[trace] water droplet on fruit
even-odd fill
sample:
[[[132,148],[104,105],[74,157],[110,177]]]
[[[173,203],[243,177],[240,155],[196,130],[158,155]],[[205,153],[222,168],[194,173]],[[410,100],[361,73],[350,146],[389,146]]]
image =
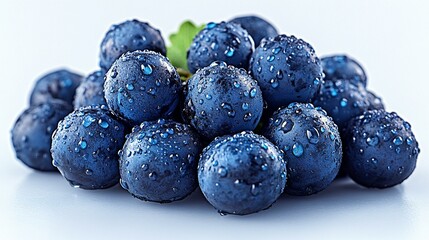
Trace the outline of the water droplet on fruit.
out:
[[[393,139],[393,143],[396,145],[401,145],[403,142],[403,140],[401,136],[397,136]]]
[[[156,95],[157,90],[155,89],[157,88],[149,88],[147,92],[148,94],[152,95]]]
[[[230,104],[223,102],[222,104],[221,102],[221,107],[226,110],[232,110],[232,106]]]
[[[404,122],[403,125],[406,130],[410,130],[411,128],[411,127],[410,123],[406,122]]]
[[[87,115],[84,119],[82,123],[82,124],[84,127],[88,127],[96,120],[93,116],[89,115]]]
[[[247,114],[246,112],[243,118],[244,122],[245,120],[246,122],[251,120],[252,119],[252,115],[249,111]]]
[[[272,53],[276,55],[277,54],[283,49],[281,47],[277,47],[273,49],[272,52]]]
[[[267,57],[267,61],[270,62],[274,61],[275,58],[274,55],[271,55]]]
[[[218,172],[218,173],[221,177],[225,177],[227,175],[227,171],[226,168],[222,167],[219,167]]]
[[[211,29],[215,27],[216,27],[217,24],[213,22],[211,22],[207,24],[206,27],[207,29]]]
[[[303,146],[299,143],[298,142],[296,143],[292,146],[292,152],[294,156],[298,157],[302,156],[302,155],[304,151]]]
[[[234,81],[233,84],[235,88],[239,88],[241,86],[240,82],[236,81]]]
[[[228,111],[227,113],[229,117],[235,117],[236,113],[235,110],[230,110],[232,111]]]
[[[340,101],[340,106],[342,107],[346,107],[348,103],[348,100],[346,98],[342,98]]]
[[[376,146],[379,142],[379,138],[376,136],[371,136],[373,137],[369,137],[366,139],[366,143],[370,146]]]
[[[93,171],[89,169],[86,169],[85,172],[86,175],[91,176],[93,173]]]
[[[134,90],[134,85],[132,83],[128,83],[127,85],[126,83],[126,88],[130,91]]]
[[[211,100],[212,98],[213,97],[209,94],[206,94],[205,97],[207,100]]]
[[[264,171],[268,170],[268,165],[269,164],[265,163],[261,165],[261,169]]]
[[[101,119],[99,119],[98,123],[100,127],[101,127],[105,129],[109,127],[109,126],[108,122],[105,121]]]
[[[283,72],[284,71],[280,70],[278,72],[277,70],[276,77],[278,79],[283,79]]]
[[[269,82],[272,88],[277,88],[279,85],[278,80],[276,79],[271,79]]]
[[[218,48],[218,44],[216,42],[212,42],[210,45],[210,48],[213,50],[217,50]]]
[[[80,140],[78,144],[81,149],[86,149],[87,147],[87,142],[85,140],[81,140],[81,142]]]
[[[411,146],[413,143],[413,139],[411,137],[407,137],[406,140],[407,145]]]
[[[281,128],[281,130],[285,133],[287,133],[292,130],[292,129],[294,125],[293,121],[289,120],[291,119],[287,119],[282,123]]]
[[[150,180],[155,181],[157,179],[157,175],[156,172],[150,172],[148,176]]]
[[[171,128],[167,128],[166,131],[168,134],[174,134],[174,130]]]
[[[110,77],[115,78],[116,78],[116,77],[118,74],[118,72],[114,69],[113,69],[110,74]]]
[[[146,65],[144,64],[141,65],[141,69],[143,72],[143,74],[147,75],[151,75],[153,71],[152,66],[149,64]]]
[[[146,134],[143,132],[142,132],[137,135],[137,139],[142,140],[145,136]]]
[[[218,210],[218,212],[220,216],[224,216],[228,215],[228,213],[220,210]]]
[[[316,128],[311,128],[306,131],[307,139],[308,139],[310,143],[315,144],[317,144],[319,141],[319,133]]]
[[[398,155],[399,153],[400,155],[401,149],[400,147],[396,147],[395,151]]]
[[[279,126],[282,120],[281,118],[276,118],[274,121],[274,125],[277,126]]]
[[[129,188],[128,184],[124,181],[125,180],[120,179],[120,185],[121,185],[123,189],[128,190]]]
[[[251,187],[251,193],[254,197],[255,196],[259,194],[259,189],[257,185],[256,184],[252,184]]]
[[[233,56],[235,51],[234,48],[230,47],[227,47],[227,48],[224,53],[227,57],[232,57]]]
[[[143,164],[142,163],[141,168],[143,171],[147,171],[149,167],[149,165],[147,164]]]
[[[249,92],[250,97],[253,98],[256,96],[257,92],[256,88],[251,88]]]
[[[320,80],[316,78],[316,79],[313,80],[313,84],[316,85],[318,85],[320,82]]]
[[[150,137],[148,140],[148,142],[154,145],[157,144],[158,141],[154,138]]]

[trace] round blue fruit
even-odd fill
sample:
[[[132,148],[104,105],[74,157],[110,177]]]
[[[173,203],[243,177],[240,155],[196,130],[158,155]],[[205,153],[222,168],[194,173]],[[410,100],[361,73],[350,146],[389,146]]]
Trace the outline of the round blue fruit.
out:
[[[366,88],[367,82],[367,77],[363,68],[357,61],[345,55],[333,55],[335,56],[330,56],[322,58],[321,60],[323,71],[325,75],[324,80],[339,80],[343,79],[348,80],[355,84],[363,84]]]
[[[238,24],[247,31],[249,35],[253,38],[256,47],[257,46],[258,46],[263,38],[267,38],[274,37],[278,35],[278,33],[274,26],[265,20],[257,16],[249,15],[251,16],[244,16],[235,18],[229,21],[230,22]]]
[[[250,132],[244,132],[229,136],[218,137],[206,147],[201,155],[198,166],[198,175],[199,185],[206,199],[222,214],[233,214],[242,215],[254,213],[269,208],[278,198],[284,190],[286,182],[286,162],[284,161],[282,152],[273,144],[264,137]]]
[[[159,30],[154,28],[145,22],[141,22],[135,19],[126,21],[117,25],[113,25],[106,34],[100,46],[100,60],[99,64],[101,68],[107,71],[117,58],[118,59],[123,53],[130,52],[137,50],[152,50],[166,56],[166,49],[164,41]]]
[[[56,169],[52,164],[52,160],[50,152],[51,144],[51,137],[53,132],[56,128],[59,121],[72,111],[71,105],[59,100],[52,100],[50,101],[36,106],[32,106],[23,112],[16,121],[11,132],[13,145],[18,159],[31,168],[42,171],[55,171]]]
[[[256,81],[249,76],[244,69],[239,69],[231,65],[228,66],[225,62],[214,62],[211,65],[200,70],[189,79],[185,90],[186,94],[183,115],[197,131],[207,139],[212,139],[217,136],[235,133],[245,130],[254,130],[256,127],[261,117],[263,109],[263,104],[262,93]]]
[[[32,91],[30,98],[30,105],[35,106],[56,99],[63,100],[71,106],[73,106],[73,101],[76,89],[79,85],[82,79],[80,75],[64,69],[60,70],[54,71],[43,76],[37,81]]]
[[[159,119],[161,120],[150,122],[144,122],[139,126],[135,126],[127,139],[123,148],[120,152],[120,167],[121,183],[122,187],[132,194],[133,196],[142,200],[164,203],[180,200],[184,198],[194,191],[198,184],[197,177],[197,171],[198,157],[202,147],[197,133],[188,125],[175,122],[171,120]]]
[[[97,71],[90,74],[90,75],[83,79],[76,91],[74,102],[74,108],[77,109],[88,106],[96,106],[107,105],[107,104],[104,98],[104,93],[103,91],[104,87],[104,83],[105,71]]]
[[[151,51],[139,51],[126,53],[115,62],[107,73],[104,88],[105,98],[108,106],[114,114],[131,125],[137,125],[144,121],[151,121],[160,118],[170,118],[179,102],[180,78],[176,71],[167,58],[158,53]]]
[[[189,70],[193,73],[200,69],[210,65],[213,61],[222,61],[234,66],[247,69],[249,64],[249,60],[253,51],[254,47],[253,39],[248,34],[240,25],[232,23],[220,22],[222,23],[215,23],[211,22],[195,36],[191,45],[187,53],[187,61]]]
[[[111,116],[107,108],[103,106],[101,107],[87,107],[76,110],[65,117],[59,124],[52,137],[52,143],[51,152],[54,164],[65,178],[73,187],[77,187],[85,189],[99,189],[111,187],[119,182],[119,166],[117,153],[121,148],[125,141],[125,132],[123,124]]]
[[[313,102],[314,105],[321,107],[331,116],[337,125],[342,135],[348,123],[353,117],[363,114],[366,111],[373,109],[384,109],[381,99],[372,93],[367,92],[361,83],[356,85],[348,80],[336,80],[334,81],[325,81],[319,93]]]
[[[401,183],[411,175],[415,168],[418,155],[420,151],[417,141],[411,129],[411,125],[400,117],[395,112],[390,113],[383,110],[374,110],[363,113],[364,114],[353,119],[348,128],[345,144],[345,166],[351,178],[357,183],[366,187],[373,188],[386,188],[394,186]]]
[[[293,36],[279,35],[278,36],[262,41],[253,54],[250,63],[250,69],[251,74],[258,82],[263,92],[264,99],[267,103],[270,112],[276,110],[280,107],[284,107],[293,102],[307,102],[311,101],[319,90],[322,83],[323,74],[320,61],[316,55],[314,49],[306,42]]]
[[[264,130],[264,135],[277,146],[285,152],[285,157],[288,161],[288,182],[286,186],[285,192],[292,195],[310,195],[321,191],[328,187],[335,178],[340,168],[342,159],[342,144],[337,126],[323,109],[315,107],[311,104],[292,103],[286,108],[280,109],[273,114]]]

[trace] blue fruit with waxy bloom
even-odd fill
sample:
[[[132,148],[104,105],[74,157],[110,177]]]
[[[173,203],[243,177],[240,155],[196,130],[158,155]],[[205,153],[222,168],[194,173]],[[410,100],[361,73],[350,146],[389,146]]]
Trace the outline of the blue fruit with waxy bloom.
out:
[[[87,107],[76,110],[65,117],[59,124],[52,137],[51,153],[54,164],[71,186],[86,189],[101,189],[110,187],[116,185],[119,181],[119,173],[118,152],[124,144],[125,138],[125,128],[123,124],[112,116],[105,105],[100,107]]]
[[[253,78],[257,80],[260,87],[263,93],[264,99],[267,103],[269,112],[273,112],[280,107],[284,107],[293,102],[310,102],[315,96],[319,90],[322,83],[323,74],[320,61],[311,45],[301,39],[299,39],[294,36],[279,35],[275,37],[263,40],[260,45],[256,48],[251,58],[249,70]]]
[[[197,171],[198,157],[202,148],[202,143],[199,136],[191,126],[170,120],[160,119],[156,121],[146,122],[134,127],[131,134],[129,134],[123,148],[120,152],[120,164],[121,186],[135,197],[143,200],[164,203],[180,200],[184,198],[194,191],[198,184],[197,177]]]
[[[259,122],[262,115],[263,107],[262,93],[256,81],[250,77],[244,69],[239,69],[224,62],[214,62],[211,65],[200,70],[189,79],[185,88],[185,100],[183,112],[184,117],[201,135],[210,140],[217,136],[235,133],[246,130],[254,130]]]
[[[198,170],[198,175],[199,185],[206,199],[222,214],[228,214],[244,215],[254,213],[269,208],[278,198],[284,190],[286,182],[286,163],[283,157],[283,153],[273,144],[264,137],[248,131],[230,135],[223,136],[217,138],[204,149],[199,161]]]
[[[149,25],[148,23],[139,21],[135,19],[133,20],[129,20],[116,25],[112,25],[108,32],[106,34],[100,46],[100,60],[99,64],[101,68],[107,71],[115,61],[117,59],[122,55],[128,52],[139,50],[152,50],[166,56],[166,49],[164,41],[159,30]]]
[[[104,88],[105,99],[110,110],[118,117],[132,126],[137,125],[144,121],[152,121],[161,118],[171,118],[179,102],[179,92],[181,88],[181,83],[180,78],[176,70],[170,63],[167,58],[156,52],[144,50],[144,51],[137,50],[133,52],[128,52],[115,61],[115,62],[106,74],[106,78]]]
[[[345,141],[345,167],[351,178],[357,183],[366,187],[373,188],[386,188],[394,186],[401,183],[409,177],[413,172],[416,166],[417,158],[420,152],[419,145],[412,131],[410,124],[404,120],[394,112],[387,112],[384,110],[372,110],[354,118],[349,124]]]
[[[292,195],[299,195],[301,196],[314,194],[327,188],[337,175],[341,166],[342,156],[342,144],[337,125],[334,122],[323,109],[316,107],[309,103],[305,104],[299,103],[291,103],[288,107],[280,109],[273,114],[270,118],[268,124],[263,131],[265,136],[285,152],[285,157],[288,162],[287,170],[288,172],[288,181],[285,192]]]
[[[199,69],[209,66],[213,61],[223,61],[230,65],[240,68],[248,68],[251,55],[254,49],[254,45],[252,37],[248,33],[248,32],[239,25],[234,23],[220,22],[222,23],[214,23],[212,22],[207,24],[205,28],[198,33],[194,38],[192,43],[187,53],[187,62],[190,72],[194,73]]]

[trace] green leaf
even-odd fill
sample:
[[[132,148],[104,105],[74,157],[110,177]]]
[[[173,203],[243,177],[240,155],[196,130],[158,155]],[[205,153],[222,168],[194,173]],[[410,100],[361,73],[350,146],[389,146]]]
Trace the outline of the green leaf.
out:
[[[205,23],[204,25],[197,26],[192,22],[188,20],[182,23],[179,28],[178,32],[173,33],[169,36],[170,44],[167,48],[167,56],[172,64],[174,66],[182,71],[184,71],[183,75],[190,75],[189,71],[188,71],[186,55],[189,48],[195,35],[205,27]]]

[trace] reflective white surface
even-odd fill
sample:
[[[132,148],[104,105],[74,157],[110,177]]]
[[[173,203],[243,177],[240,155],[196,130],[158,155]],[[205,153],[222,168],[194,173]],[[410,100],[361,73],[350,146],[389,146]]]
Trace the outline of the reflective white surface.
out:
[[[1,151],[0,170],[1,191],[0,196],[0,239],[273,239],[414,239],[429,239],[429,191],[426,185],[429,181],[428,145],[429,141],[427,95],[428,83],[429,27],[428,4],[424,1],[408,1],[404,3],[389,1],[270,1],[207,1],[61,1],[2,1],[0,3],[0,64],[2,113],[0,120]],[[397,112],[411,123],[422,150],[415,173],[400,186],[384,190],[371,190],[360,187],[349,180],[336,182],[325,191],[311,197],[283,197],[269,210],[243,217],[229,215],[222,217],[207,203],[199,190],[183,201],[163,205],[139,201],[117,186],[109,190],[89,191],[71,188],[59,174],[34,172],[18,162],[11,147],[9,131],[17,117],[26,107],[34,79],[53,68],[65,66],[85,74],[97,69],[99,44],[110,25],[131,18],[147,21],[162,31],[164,37],[176,29],[181,21],[190,18],[198,23],[228,19],[237,14],[257,13],[269,19],[282,33],[293,34],[311,43],[319,56],[335,53],[347,53],[363,63],[369,76],[369,88],[382,96],[388,110]]]

